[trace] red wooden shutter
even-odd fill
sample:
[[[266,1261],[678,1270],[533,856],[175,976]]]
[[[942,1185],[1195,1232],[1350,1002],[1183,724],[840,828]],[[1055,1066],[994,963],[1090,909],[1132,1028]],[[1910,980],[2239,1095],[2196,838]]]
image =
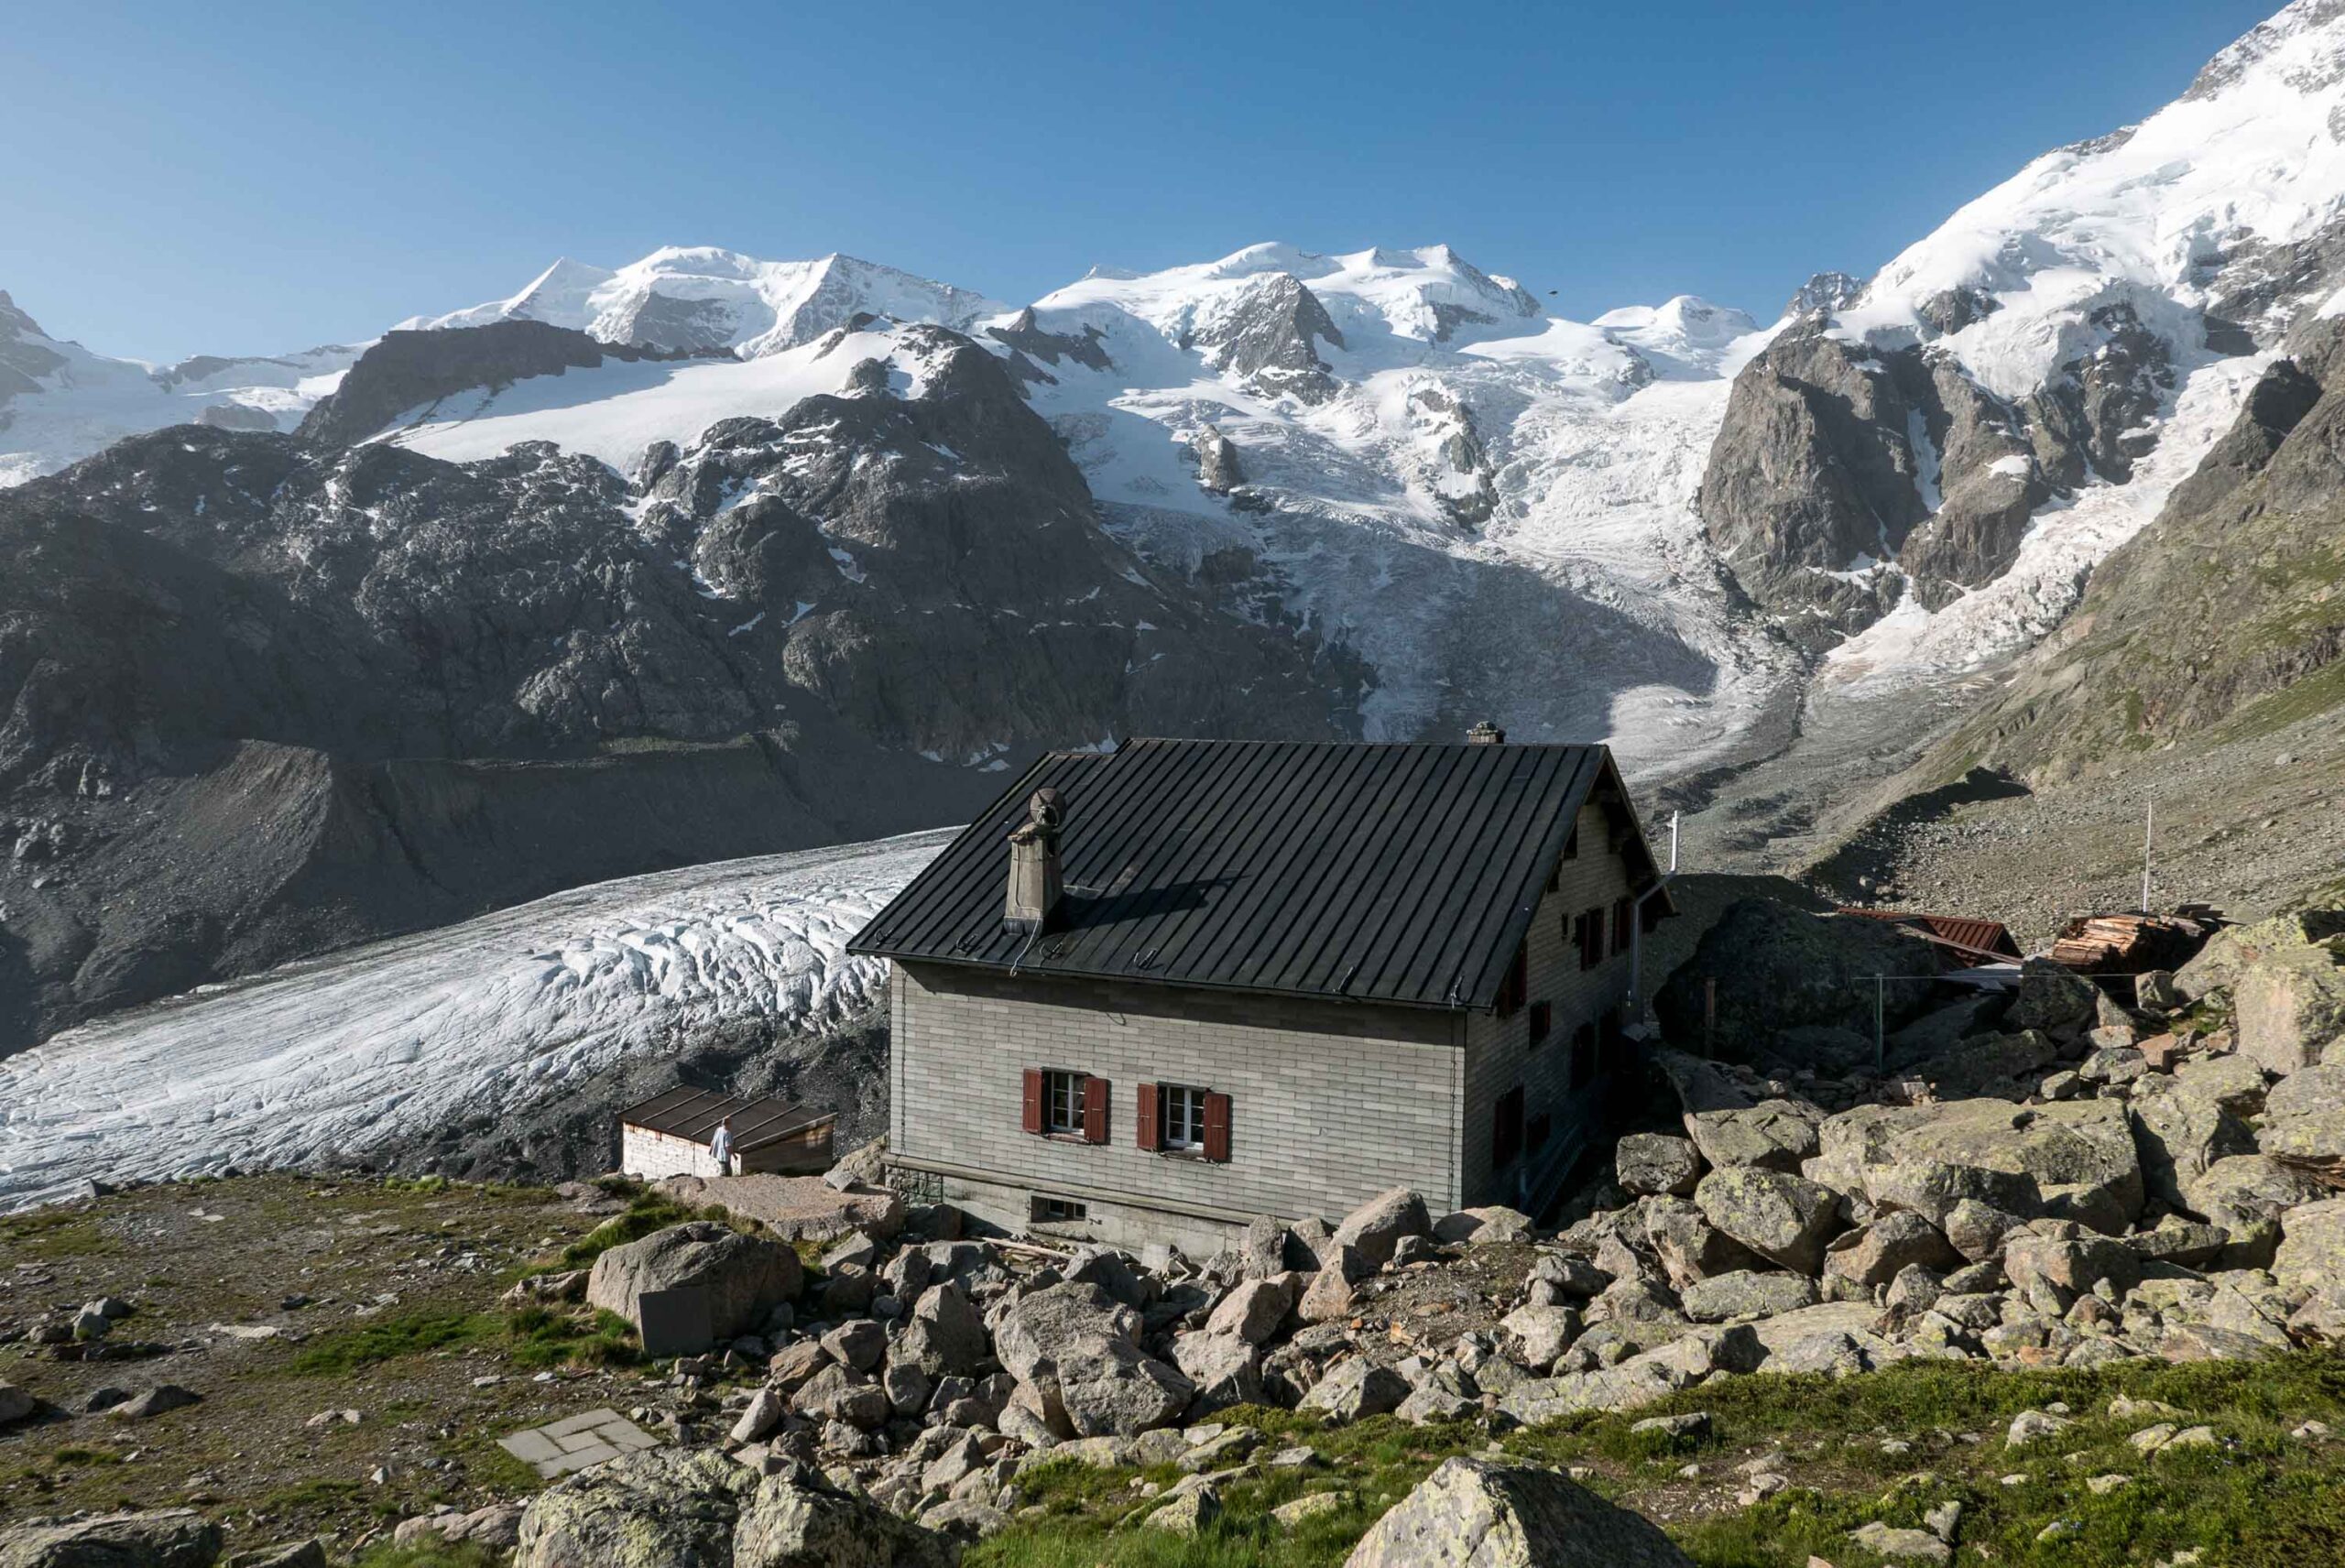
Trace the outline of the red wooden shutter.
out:
[[[1226,1162],[1230,1160],[1231,1097],[1225,1094],[1208,1092],[1205,1097],[1205,1156],[1210,1161]]]
[[[1030,1134],[1041,1134],[1043,1130],[1043,1073],[1037,1069],[1027,1069],[1023,1075],[1022,1130]]]
[[[1085,1080],[1083,1116],[1085,1142],[1103,1145],[1108,1138],[1110,1083],[1103,1078],[1090,1077]]]
[[[1137,1088],[1137,1142],[1141,1150],[1154,1151],[1160,1149],[1160,1125],[1157,1083],[1142,1083]]]

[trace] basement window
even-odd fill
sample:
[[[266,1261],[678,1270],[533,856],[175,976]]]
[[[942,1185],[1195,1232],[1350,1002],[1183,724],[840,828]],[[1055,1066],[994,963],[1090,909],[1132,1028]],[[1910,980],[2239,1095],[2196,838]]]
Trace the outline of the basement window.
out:
[[[1037,1195],[1031,1199],[1030,1216],[1032,1223],[1065,1223],[1087,1220],[1087,1204],[1074,1201]]]

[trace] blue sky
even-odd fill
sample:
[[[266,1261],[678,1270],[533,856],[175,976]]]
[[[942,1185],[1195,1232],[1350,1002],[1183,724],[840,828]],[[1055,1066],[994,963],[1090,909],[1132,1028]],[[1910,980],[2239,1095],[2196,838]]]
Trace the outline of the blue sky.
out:
[[[1546,5],[994,4],[658,7],[638,5],[118,5],[27,0],[0,38],[0,285],[52,332],[139,358],[279,349],[367,336],[396,319],[509,294],[558,255],[616,266],[664,244],[714,244],[777,259],[842,250],[1023,301],[1104,263],[1143,268],[1204,259],[1273,237],[1324,251],[1445,242],[1576,317],[1690,291],[1769,315],[1812,270],[1868,272],[2039,151],[2135,120],[2181,92],[2203,59],[2274,9],[2279,0],[2059,0],[1947,7],[1880,0]]]

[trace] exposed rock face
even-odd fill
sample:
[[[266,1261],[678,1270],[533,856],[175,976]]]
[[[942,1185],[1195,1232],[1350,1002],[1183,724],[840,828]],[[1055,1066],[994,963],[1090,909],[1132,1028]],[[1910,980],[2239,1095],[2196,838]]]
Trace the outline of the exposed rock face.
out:
[[[638,1298],[645,1292],[698,1286],[707,1291],[712,1331],[720,1341],[736,1337],[761,1324],[773,1307],[798,1296],[802,1278],[802,1263],[793,1249],[709,1221],[692,1221],[605,1250],[595,1259],[586,1288],[588,1303],[637,1322]]]
[[[1847,1112],[1824,1123],[1820,1163],[1854,1162],[1871,1201],[1915,1210],[1934,1221],[1943,1221],[1959,1201],[1969,1198],[2019,1215],[2071,1219],[2105,1233],[2121,1232],[2142,1211],[2146,1191],[2132,1129],[2122,1104],[2100,1100],[2017,1107],[2000,1100],[1973,1100],[1921,1107],[1869,1106]]]
[[[336,391],[312,408],[297,432],[302,440],[332,446],[349,445],[377,432],[404,414],[423,412],[445,397],[474,389],[500,389],[522,379],[598,366],[608,360],[683,358],[707,344],[685,343],[668,348],[601,342],[580,332],[527,320],[513,320],[460,331],[436,332],[395,331],[386,334],[348,370]]]
[[[1370,1529],[1347,1560],[1346,1568],[1691,1568],[1691,1562],[1657,1527],[1637,1515],[1608,1503],[1555,1471],[1530,1466],[1501,1466],[1463,1457],[1447,1460]]]
[[[2255,700],[2296,684],[2308,694],[2290,701],[2305,713],[2334,705],[2327,687],[2300,687],[2345,655],[2345,614],[2336,599],[2338,496],[2345,488],[2345,398],[2337,392],[2339,322],[2311,322],[2248,397],[2231,429],[2171,496],[2157,521],[2100,563],[2067,627],[2024,663],[2015,681],[1946,742],[1942,756],[1993,759],[2034,781],[2068,780],[2116,761],[2121,749],[2201,732]],[[2114,447],[2091,461],[2124,463],[2124,439],[2109,437]],[[2226,585],[2252,580],[2257,592],[2243,599]]]
[[[1827,624],[1853,630],[1886,608],[1875,590],[1826,575],[1850,567],[1860,557],[1891,560],[1925,513],[1908,439],[1908,405],[1884,362],[1830,336],[1812,319],[1788,329],[1739,374],[1701,484],[1699,508],[1709,537],[1749,593],[1764,604],[1802,609]]]
[[[71,471],[0,495],[0,822],[36,823],[43,866],[10,887],[0,958],[0,1051],[97,1012],[371,936],[441,923],[584,881],[962,821],[999,779],[957,763],[1109,733],[1332,735],[1358,689],[1358,667],[1295,627],[1266,625],[1212,602],[1220,589],[1151,573],[1101,528],[1080,474],[995,356],[941,329],[906,337],[933,373],[915,397],[877,387],[714,428],[688,448],[657,447],[633,479],[540,445],[461,465],[380,444],[337,452],[322,443],[346,416],[323,408],[314,440],[184,428],[125,441]],[[354,369],[341,408],[356,409],[377,377],[392,402],[466,376],[511,375],[552,361],[618,352],[538,322],[411,334],[420,361]]]
[[[1317,297],[1293,275],[1279,271],[1254,280],[1212,321],[1198,325],[1182,345],[1203,347],[1213,368],[1239,377],[1268,396],[1290,395],[1305,403],[1323,402],[1334,395],[1337,385],[1315,346],[1320,341],[1342,348],[1344,339]]]

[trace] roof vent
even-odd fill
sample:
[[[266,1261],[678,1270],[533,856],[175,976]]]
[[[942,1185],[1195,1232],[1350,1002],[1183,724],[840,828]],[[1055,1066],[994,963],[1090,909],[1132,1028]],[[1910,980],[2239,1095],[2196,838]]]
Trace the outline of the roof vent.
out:
[[[1473,725],[1467,733],[1467,742],[1477,745],[1500,745],[1506,742],[1506,731],[1489,721],[1485,720]]]
[[[1003,920],[1004,930],[1014,934],[1035,936],[1049,931],[1059,913],[1063,892],[1060,833],[1062,811],[1058,789],[1047,787],[1037,789],[1029,801],[1029,820],[1009,834],[1010,859]]]

